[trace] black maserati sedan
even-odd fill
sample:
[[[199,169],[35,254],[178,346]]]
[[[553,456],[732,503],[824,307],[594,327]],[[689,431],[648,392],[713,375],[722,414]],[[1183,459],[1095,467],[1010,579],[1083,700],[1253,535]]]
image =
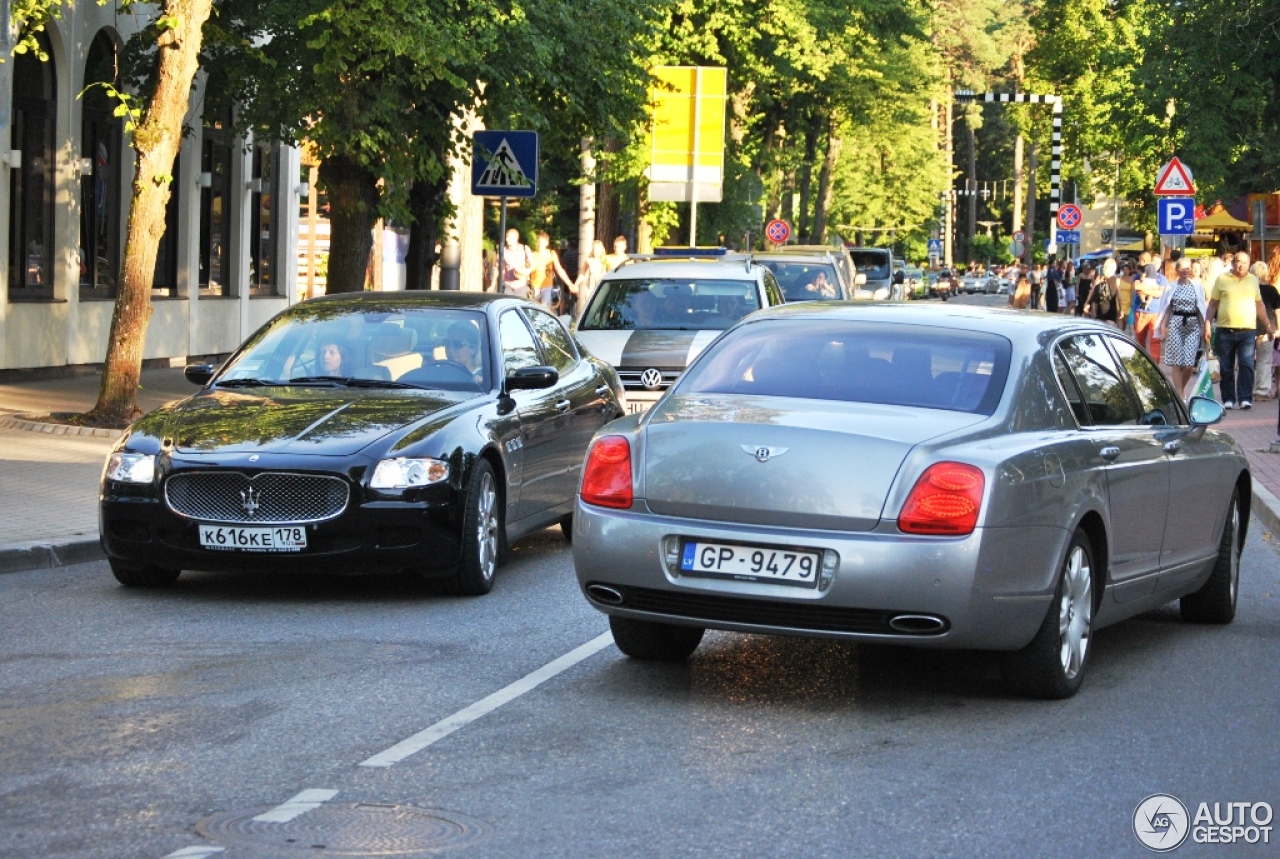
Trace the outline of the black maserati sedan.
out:
[[[145,415],[132,425],[108,457],[100,488],[100,536],[114,575],[125,586],[159,587],[173,583],[183,570],[298,570],[349,573],[412,570],[441,581],[454,594],[486,594],[512,540],[558,522],[570,540],[572,510],[586,448],[597,428],[623,413],[622,389],[612,368],[583,351],[558,319],[532,302],[489,294],[449,292],[341,294],[300,303],[271,319],[221,366],[190,364],[185,376],[202,390]]]

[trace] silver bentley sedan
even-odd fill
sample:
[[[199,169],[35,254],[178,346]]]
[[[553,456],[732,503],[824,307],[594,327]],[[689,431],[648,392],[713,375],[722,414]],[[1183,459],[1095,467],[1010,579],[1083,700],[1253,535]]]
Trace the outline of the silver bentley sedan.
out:
[[[708,348],[650,412],[613,421],[596,434],[587,456],[574,521],[574,561],[581,586],[590,603],[608,615],[617,646],[630,657],[681,661],[694,652],[706,628],[923,646],[1003,651],[1004,677],[1016,689],[1035,697],[1066,698],[1080,688],[1095,630],[1178,598],[1186,621],[1223,624],[1233,620],[1251,492],[1249,468],[1240,446],[1228,435],[1207,428],[1223,418],[1220,404],[1198,397],[1185,406],[1148,355],[1115,328],[1073,317],[972,307],[818,302],[766,310],[743,321]]]

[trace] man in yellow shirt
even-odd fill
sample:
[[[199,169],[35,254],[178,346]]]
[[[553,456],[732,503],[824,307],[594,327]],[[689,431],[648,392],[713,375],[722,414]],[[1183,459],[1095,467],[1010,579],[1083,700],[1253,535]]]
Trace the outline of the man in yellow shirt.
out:
[[[1250,258],[1248,253],[1239,252],[1234,255],[1231,271],[1222,274],[1212,288],[1206,316],[1217,323],[1216,351],[1220,362],[1221,394],[1224,407],[1232,410],[1238,401],[1241,409],[1250,409],[1254,380],[1254,356],[1256,329],[1259,323],[1265,326],[1268,337],[1275,337],[1275,328],[1262,301],[1259,281],[1249,272]]]

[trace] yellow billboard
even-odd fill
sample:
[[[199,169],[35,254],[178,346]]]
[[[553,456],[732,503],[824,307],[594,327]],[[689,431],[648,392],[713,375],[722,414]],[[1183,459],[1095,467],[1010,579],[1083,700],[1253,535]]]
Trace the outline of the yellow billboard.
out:
[[[651,120],[648,139],[649,165],[646,174],[650,181],[648,198],[657,201],[698,202],[718,202],[722,199],[727,90],[727,68],[717,67],[663,66],[654,70],[655,83],[650,90]]]

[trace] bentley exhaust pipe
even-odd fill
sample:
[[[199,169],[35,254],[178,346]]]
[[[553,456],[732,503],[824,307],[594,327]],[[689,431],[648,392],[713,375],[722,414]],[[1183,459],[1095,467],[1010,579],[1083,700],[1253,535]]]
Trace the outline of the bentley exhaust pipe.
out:
[[[943,631],[947,625],[943,619],[935,616],[916,614],[903,614],[895,616],[889,620],[889,626],[894,630],[901,633],[917,635],[924,635],[937,633]]]
[[[624,599],[623,594],[615,588],[600,584],[589,584],[586,589],[587,594],[594,600],[602,604],[615,606],[623,604]]]

